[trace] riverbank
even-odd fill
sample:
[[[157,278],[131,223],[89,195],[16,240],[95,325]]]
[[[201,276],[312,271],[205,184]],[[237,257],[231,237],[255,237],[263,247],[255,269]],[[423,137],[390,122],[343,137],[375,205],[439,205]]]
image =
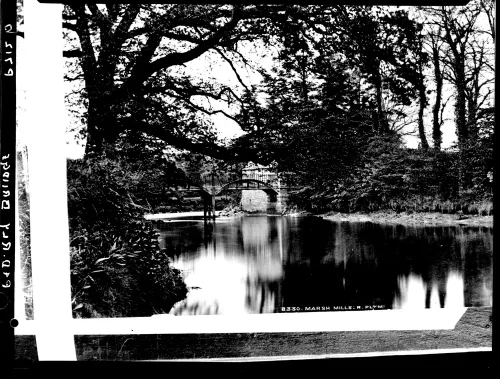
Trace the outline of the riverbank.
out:
[[[368,213],[349,213],[331,212],[324,214],[315,215],[325,219],[335,221],[366,222],[390,224],[413,225],[446,226],[455,226],[459,225],[470,226],[476,226],[493,227],[493,216],[464,215],[456,214],[447,214],[436,212],[421,212],[409,213],[403,212],[399,213],[391,211],[379,211]]]
[[[147,220],[157,221],[158,220],[183,219],[190,218],[201,218],[205,215],[203,211],[191,211],[189,212],[162,213],[148,214],[144,215],[144,218]],[[215,211],[216,217],[221,216],[221,211]]]
[[[361,222],[367,222],[387,224],[414,225],[443,226],[455,226],[459,225],[468,226],[476,226],[493,227],[493,216],[466,215],[458,214],[448,214],[436,212],[415,212],[411,213],[405,212],[400,213],[392,211],[379,211],[368,213],[350,213],[332,212],[317,214],[294,209],[286,212],[282,215],[299,217],[304,216],[315,216],[334,221]],[[178,213],[168,213],[150,214],[143,216],[148,220],[183,219],[191,217],[203,217],[203,212],[180,212]],[[216,211],[216,218],[236,217],[255,214],[254,212],[246,212],[239,207],[228,207],[220,211]]]

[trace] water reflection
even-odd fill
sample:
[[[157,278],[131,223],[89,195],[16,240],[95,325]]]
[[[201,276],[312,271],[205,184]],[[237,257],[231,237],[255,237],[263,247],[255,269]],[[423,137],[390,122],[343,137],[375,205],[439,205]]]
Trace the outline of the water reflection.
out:
[[[243,251],[245,252],[248,268],[246,280],[246,311],[249,313],[269,313],[274,312],[279,296],[280,283],[284,274],[283,262],[284,252],[284,242],[282,233],[283,223],[278,221],[278,218],[269,219],[268,222],[262,222],[261,218],[254,217],[240,218],[241,226]]]
[[[396,309],[415,309],[451,307],[462,307],[465,305],[464,294],[464,279],[462,274],[456,270],[450,270],[447,276],[445,291],[440,291],[436,281],[425,283],[422,276],[412,273],[407,276],[398,276],[399,295],[395,296],[392,307]]]
[[[316,218],[299,218],[268,216],[255,216],[216,221],[215,225],[198,222],[165,224],[161,231],[161,246],[172,255],[174,265],[184,271],[186,283],[192,288],[186,300],[176,305],[173,314],[229,314],[272,313],[287,307],[298,307],[305,311],[307,307],[359,305],[371,306],[376,305],[387,308],[435,308],[491,305],[492,259],[492,232],[491,228],[443,227],[407,227],[361,223],[331,222]]]
[[[406,277],[404,276],[398,276],[398,284],[400,293],[399,296],[396,296],[393,303],[393,308],[408,309],[416,309],[425,308],[426,286],[421,276],[412,273]]]
[[[441,308],[441,304],[439,296],[438,288],[436,282],[432,282],[431,287],[431,291],[429,304],[429,308]]]
[[[453,307],[463,307],[465,303],[464,298],[464,279],[462,274],[455,270],[451,270],[449,274],[447,280],[446,289],[445,308]]]

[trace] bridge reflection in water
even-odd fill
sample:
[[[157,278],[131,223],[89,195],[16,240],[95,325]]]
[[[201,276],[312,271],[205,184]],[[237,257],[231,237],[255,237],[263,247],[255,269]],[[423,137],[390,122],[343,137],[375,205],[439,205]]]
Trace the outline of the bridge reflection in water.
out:
[[[177,247],[172,264],[185,272],[186,285],[193,288],[185,301],[177,304],[172,312],[179,315],[272,313],[281,311],[283,307],[296,307],[301,309],[326,306],[376,305],[386,308],[416,309],[491,305],[492,279],[492,229],[444,227],[425,228],[375,225],[370,223],[339,223],[313,218],[298,218],[275,216],[254,216],[220,220],[210,225],[211,235],[206,241],[203,222],[169,223],[161,232],[161,245],[169,251],[174,243]]]

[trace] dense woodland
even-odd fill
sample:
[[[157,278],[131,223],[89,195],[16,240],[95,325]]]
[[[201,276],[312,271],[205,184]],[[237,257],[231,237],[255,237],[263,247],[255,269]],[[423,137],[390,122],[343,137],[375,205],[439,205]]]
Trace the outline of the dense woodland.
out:
[[[67,96],[68,107],[83,119],[82,138],[86,144],[84,162],[90,162],[97,157],[133,157],[136,167],[127,167],[134,182],[134,173],[150,170],[141,190],[130,188],[127,196],[137,196],[141,206],[156,206],[153,196],[160,191],[163,201],[168,198],[169,184],[182,181],[187,167],[204,169],[207,165],[241,167],[238,163],[251,161],[275,166],[279,172],[290,177],[304,189],[293,197],[301,207],[311,210],[368,211],[376,209],[458,211],[491,214],[492,168],[494,57],[494,2],[476,0],[463,7],[415,7],[404,9],[382,7],[269,5],[71,5],[65,7],[64,22],[67,44],[67,80],[78,81],[75,91]],[[188,66],[204,55],[210,56],[237,79],[231,86],[202,75],[195,76]],[[212,114],[222,114],[238,124],[245,133],[238,138],[224,142],[218,138],[211,118]],[[446,122],[454,124],[457,140],[453,147],[442,148],[442,127]],[[403,136],[412,132],[419,137],[419,149],[405,148]],[[259,67],[259,59],[250,47],[273,57],[272,67]],[[245,70],[253,70],[263,77],[259,85],[249,85],[243,74]],[[167,146],[185,154],[164,153]],[[125,146],[133,146],[125,155]]]
[[[270,166],[302,188],[291,195],[291,200],[298,208],[313,212],[367,212],[377,210],[404,212],[434,211],[492,215],[495,4],[490,0],[475,0],[464,6],[398,8],[358,6],[307,5],[85,4],[65,5],[63,16],[67,81],[74,89],[66,95],[66,104],[75,122],[70,128],[86,146],[84,158],[68,161],[68,188],[74,274],[75,312],[85,317],[114,314],[127,315],[166,311],[187,292],[180,273],[172,268],[164,272],[169,259],[157,248],[155,228],[140,221],[144,213],[195,209],[175,188],[213,169],[235,176],[248,161]],[[218,138],[213,115],[224,116],[239,126],[244,134],[230,141]],[[114,288],[129,288],[129,301],[122,310],[112,308]],[[443,148],[442,127],[453,124],[457,141],[450,147]],[[224,66],[231,83],[218,80],[210,74],[215,66]],[[406,147],[405,138],[410,133],[419,139],[418,149]],[[256,85],[245,74],[250,71],[262,79]],[[200,75],[192,68],[208,57]],[[138,287],[145,295],[141,304],[136,304]],[[271,67],[259,64],[266,59],[272,62]]]

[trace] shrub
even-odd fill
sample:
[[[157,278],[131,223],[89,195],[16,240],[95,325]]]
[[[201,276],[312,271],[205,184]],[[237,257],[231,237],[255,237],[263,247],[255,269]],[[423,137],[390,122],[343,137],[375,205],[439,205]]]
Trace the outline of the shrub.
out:
[[[151,224],[144,221],[145,207],[134,202],[133,189],[140,177],[123,161],[102,157],[95,157],[87,160],[68,162],[68,205],[70,220],[70,237],[72,285],[74,309],[74,314],[78,317],[96,317],[145,316],[157,313],[168,313],[175,303],[185,298],[187,291],[180,271],[172,267],[165,252],[160,251],[157,232]]]
[[[463,151],[466,158],[469,185],[464,190],[459,182],[459,152],[455,149],[449,149],[444,151],[415,149],[406,148],[399,137],[395,135],[381,135],[368,138],[366,148],[360,160],[361,164],[351,165],[349,175],[334,177],[322,183],[311,181],[300,190],[288,197],[291,204],[310,211],[369,212],[378,210],[411,211],[436,211],[450,213],[460,212],[472,214],[492,214],[492,167],[491,150],[486,142],[480,141],[470,145]],[[328,173],[322,172],[321,177],[328,178]]]

